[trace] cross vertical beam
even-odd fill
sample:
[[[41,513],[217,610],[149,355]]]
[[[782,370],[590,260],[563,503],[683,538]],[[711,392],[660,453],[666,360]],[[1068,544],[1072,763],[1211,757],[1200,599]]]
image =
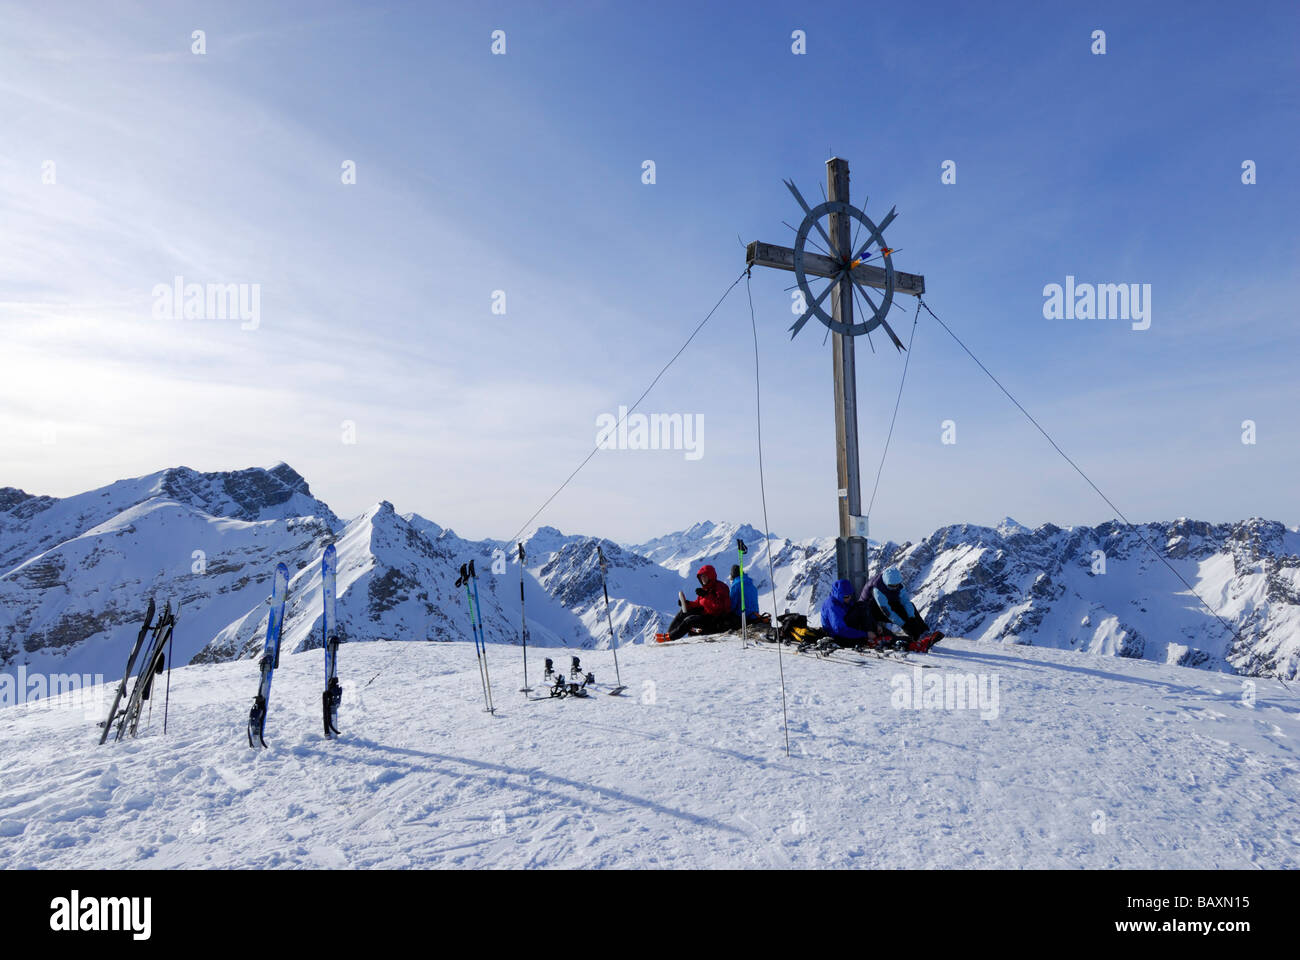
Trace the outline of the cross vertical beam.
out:
[[[834,384],[839,532],[836,546],[837,578],[850,580],[859,593],[866,582],[868,571],[867,540],[856,533],[853,517],[862,516],[857,406],[855,348],[854,337],[832,332],[833,374]],[[833,212],[828,219],[833,258],[852,258],[852,217]],[[827,161],[827,194],[830,201],[850,202],[849,173],[847,160],[836,157]],[[836,322],[853,324],[853,288],[850,282],[840,282],[832,295],[832,316]]]
[[[825,205],[813,208],[803,198],[791,180],[784,182],[805,213],[805,223],[796,232],[796,248],[756,241],[746,245],[747,264],[795,272],[804,294],[815,298],[791,330],[796,333],[814,315],[823,323],[854,324],[854,287],[892,290],[894,295],[903,294],[920,297],[925,293],[925,277],[896,271],[888,259],[883,267],[863,261],[852,267],[853,259],[867,250],[852,250],[854,223],[870,223],[865,214],[850,207],[848,162],[840,158],[827,160],[828,201],[842,203],[847,211],[830,212]],[[866,521],[862,516],[854,337],[832,332],[835,409],[839,534],[836,542],[837,578],[850,580],[859,592],[869,578]],[[864,319],[864,328],[883,327],[899,350],[904,349],[877,306],[867,297],[872,316]],[[873,242],[882,248],[869,261],[887,255],[880,233],[895,217],[893,209],[877,224],[872,223]],[[811,293],[805,284],[809,276],[830,279],[831,285],[819,293]],[[817,225],[817,240],[808,234],[808,220],[818,220],[823,216],[829,217],[827,232]],[[832,314],[828,317],[819,305],[830,298]]]

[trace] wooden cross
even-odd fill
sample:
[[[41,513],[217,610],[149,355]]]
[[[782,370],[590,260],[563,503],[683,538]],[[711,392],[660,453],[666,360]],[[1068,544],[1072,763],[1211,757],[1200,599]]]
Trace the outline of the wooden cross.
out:
[[[832,332],[832,342],[835,409],[839,535],[836,543],[838,579],[850,579],[859,592],[868,579],[867,518],[862,516],[856,394],[855,337]],[[808,275],[829,278],[839,276],[856,252],[852,249],[852,216],[833,211],[829,215],[829,257],[805,251],[802,256],[803,272]],[[861,262],[824,294],[832,298],[832,318],[838,323],[853,324],[854,303],[853,294],[854,284],[886,290],[889,282],[886,269]],[[756,241],[747,246],[747,263],[794,272],[797,252],[790,248]],[[849,203],[849,173],[847,161],[837,157],[827,161],[827,200]],[[894,272],[894,292],[920,297],[925,291],[924,276]],[[902,350],[901,341],[885,326],[896,346]],[[892,213],[879,225],[881,231],[892,217]]]

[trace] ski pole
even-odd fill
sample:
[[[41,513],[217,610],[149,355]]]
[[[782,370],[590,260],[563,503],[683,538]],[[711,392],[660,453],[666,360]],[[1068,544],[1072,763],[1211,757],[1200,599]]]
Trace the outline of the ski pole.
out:
[[[606,581],[607,565],[602,548],[597,543],[598,559],[602,582],[602,588],[607,616],[607,622],[609,627],[611,648],[613,654],[616,671],[616,687],[610,695],[617,695],[627,688],[622,685],[617,655],[617,642],[613,627]]]
[[[170,677],[172,665],[174,626],[179,614],[181,602],[179,600],[176,613],[173,619],[173,624],[168,634],[166,659],[167,663],[167,676],[165,696],[163,730],[163,734],[166,735],[169,706],[170,684]]]
[[[169,707],[170,683],[170,677],[172,665],[173,645],[173,633],[169,631],[166,657],[167,661],[167,675],[165,695],[163,730],[164,737],[167,732],[167,726]]]
[[[740,573],[741,613],[742,625],[742,649],[747,648],[747,629],[746,600],[744,582],[744,557],[747,552],[747,548],[741,539],[737,537],[737,548]]]
[[[468,566],[474,594],[474,613],[477,622],[479,639],[482,649],[482,659],[487,700],[489,713],[495,713],[490,684],[490,674],[488,668],[486,641],[477,586],[477,578],[472,558]]]
[[[155,668],[151,670],[145,695],[149,697],[149,709],[145,727],[151,727],[153,696],[152,685],[156,676],[162,672],[163,665],[165,661],[168,671],[168,685],[170,676],[170,654],[164,651],[164,646],[169,649],[175,621],[175,615],[173,612],[165,633],[160,633],[154,658]]]
[[[525,553],[523,542],[518,543],[518,556],[520,568],[521,631],[523,651],[524,686],[519,692],[529,693],[531,689],[528,683],[527,672],[527,648],[528,630],[526,622],[524,586],[524,575]]]

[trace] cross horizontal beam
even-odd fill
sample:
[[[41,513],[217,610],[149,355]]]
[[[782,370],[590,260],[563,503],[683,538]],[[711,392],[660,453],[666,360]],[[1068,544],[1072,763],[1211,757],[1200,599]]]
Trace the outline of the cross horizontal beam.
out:
[[[747,262],[751,265],[757,265],[790,271],[794,271],[794,249],[753,240],[747,247]],[[841,268],[840,263],[832,258],[804,250],[804,270],[806,274],[828,278],[837,275]],[[875,265],[861,264],[852,271],[852,278],[860,284],[881,289],[886,288],[886,270]],[[919,297],[925,293],[924,276],[895,271],[895,292]]]

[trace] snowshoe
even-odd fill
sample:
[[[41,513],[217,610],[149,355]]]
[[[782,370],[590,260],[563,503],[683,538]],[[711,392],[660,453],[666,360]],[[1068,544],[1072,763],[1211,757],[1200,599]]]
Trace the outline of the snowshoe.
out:
[[[687,601],[683,591],[679,591],[678,596],[680,610],[683,612],[687,612]]]
[[[655,642],[660,643],[671,642],[672,639],[668,633],[655,633]]]
[[[797,643],[796,650],[800,653],[813,653],[819,655],[824,655],[838,648],[837,644],[830,638],[814,637],[809,636]]]

